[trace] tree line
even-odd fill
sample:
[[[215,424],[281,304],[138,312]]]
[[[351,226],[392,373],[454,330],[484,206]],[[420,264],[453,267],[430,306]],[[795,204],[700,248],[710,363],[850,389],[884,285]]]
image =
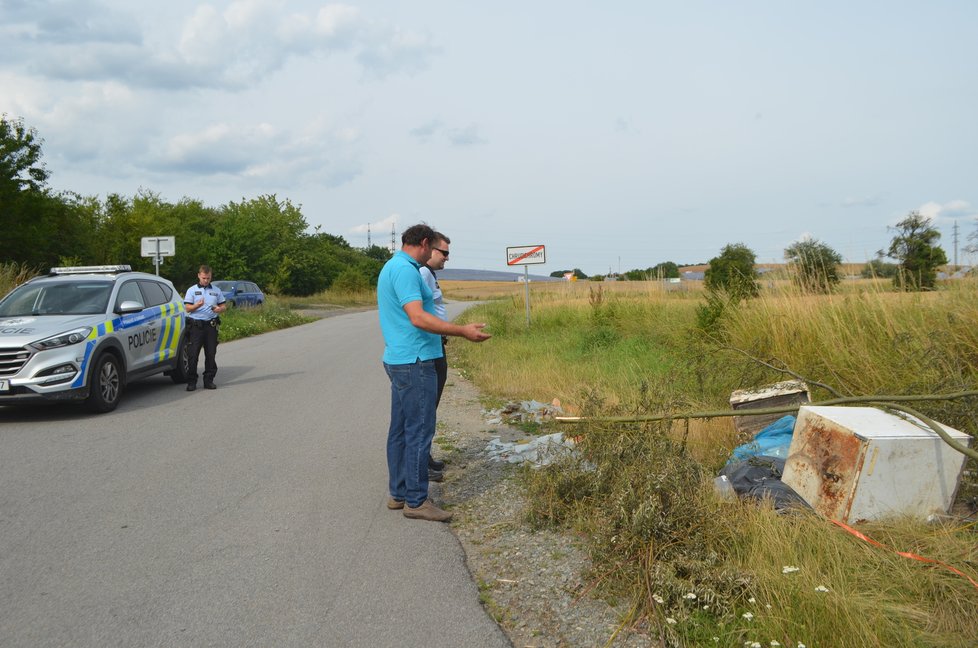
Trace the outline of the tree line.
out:
[[[916,211],[912,211],[894,227],[896,233],[887,249],[877,251],[877,257],[866,264],[861,273],[864,278],[890,278],[900,290],[932,290],[936,283],[938,267],[947,263],[946,253],[937,243],[941,235],[928,218]],[[809,238],[794,243],[785,249],[784,254],[792,280],[806,292],[821,293],[830,292],[840,281],[841,255],[827,244],[816,239]],[[755,297],[759,290],[756,254],[742,242],[724,246],[718,256],[711,259],[704,274],[705,287],[713,292],[722,291],[737,297]],[[629,270],[616,278],[633,281],[680,278],[679,266],[670,260],[648,268]],[[604,275],[587,276],[580,269],[553,271],[550,276],[558,278],[572,273],[577,279],[604,280]],[[896,263],[885,262],[886,258],[895,259]]]
[[[40,270],[59,265],[85,265],[128,264],[138,271],[155,272],[152,258],[141,257],[141,237],[174,236],[176,240],[175,256],[165,258],[159,272],[180,288],[195,282],[198,265],[205,263],[213,267],[217,279],[247,279],[276,294],[301,296],[314,294],[331,287],[352,291],[370,290],[391,251],[376,245],[366,249],[354,248],[342,237],[310,229],[300,209],[288,200],[266,195],[213,208],[189,197],[172,204],[150,190],[140,190],[133,198],[110,193],[104,200],[67,191],[55,191],[48,187],[49,174],[42,160],[42,142],[36,130],[3,113],[0,122],[0,262],[17,263]]]

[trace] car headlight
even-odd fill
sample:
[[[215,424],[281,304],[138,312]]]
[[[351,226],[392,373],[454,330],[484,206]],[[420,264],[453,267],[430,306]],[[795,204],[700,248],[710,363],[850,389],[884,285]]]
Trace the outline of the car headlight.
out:
[[[31,346],[40,351],[43,351],[70,345],[84,341],[92,331],[92,327],[82,327],[32,343]]]

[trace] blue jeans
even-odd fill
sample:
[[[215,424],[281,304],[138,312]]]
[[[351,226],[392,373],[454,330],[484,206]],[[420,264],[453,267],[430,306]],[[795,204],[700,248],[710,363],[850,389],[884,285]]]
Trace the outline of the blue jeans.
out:
[[[435,363],[432,359],[411,364],[383,365],[391,381],[391,417],[387,443],[387,454],[390,496],[398,500],[404,500],[412,509],[420,506],[428,498],[428,460],[436,423],[437,377]]]

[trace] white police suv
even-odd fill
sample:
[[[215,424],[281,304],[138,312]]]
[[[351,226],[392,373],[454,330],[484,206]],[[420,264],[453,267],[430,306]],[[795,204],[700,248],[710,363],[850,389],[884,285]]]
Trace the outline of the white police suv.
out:
[[[182,297],[168,280],[150,274],[132,271],[129,265],[52,268],[48,275],[36,277],[15,288],[0,301],[0,406],[46,400],[84,400],[89,408],[98,412],[108,412],[116,408],[126,384],[135,379],[159,373],[169,374],[175,383],[186,382],[186,356],[184,344],[185,312]]]

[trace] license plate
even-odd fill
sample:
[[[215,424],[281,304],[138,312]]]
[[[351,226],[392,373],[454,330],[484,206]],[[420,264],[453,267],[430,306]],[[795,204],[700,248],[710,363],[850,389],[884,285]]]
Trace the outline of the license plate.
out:
[[[10,387],[9,382],[8,380],[0,380],[0,392],[4,392],[9,391]]]

